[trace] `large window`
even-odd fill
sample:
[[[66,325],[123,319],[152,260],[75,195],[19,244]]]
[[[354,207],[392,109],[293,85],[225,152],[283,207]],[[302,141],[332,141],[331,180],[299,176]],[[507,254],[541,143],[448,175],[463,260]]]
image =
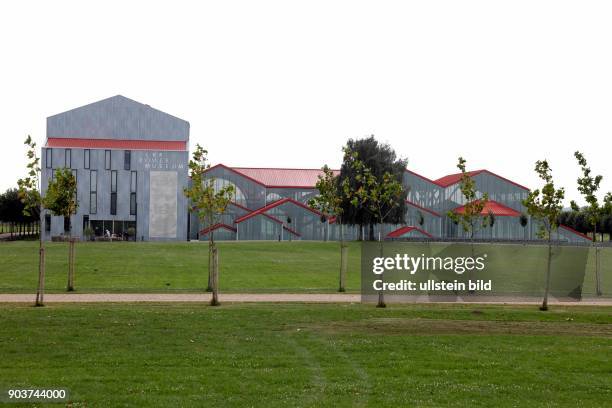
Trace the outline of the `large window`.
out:
[[[64,167],[67,168],[71,168],[71,149],[65,149],[65,163]]]
[[[93,170],[91,171],[90,172],[90,209],[89,213],[92,214],[96,214],[97,212],[97,171]]]
[[[110,214],[112,215],[116,215],[117,213],[117,172],[118,171],[115,170],[111,171],[111,193]]]
[[[90,151],[89,149],[85,149],[84,152],[84,168],[86,169],[90,169]]]
[[[137,190],[137,174],[136,170],[131,172],[130,187],[130,215],[136,215],[137,211],[137,203],[136,199],[137,195],[136,196]]]
[[[106,170],[110,170],[111,168],[111,150],[105,150],[105,168]]]
[[[128,170],[128,172],[131,168],[131,151],[127,150],[124,153],[124,170]]]
[[[47,148],[45,152],[45,167],[48,168],[52,168],[52,150],[51,148]]]
[[[73,178],[74,176],[75,184],[75,197],[74,195],[75,202],[79,203],[78,202],[78,170],[76,169],[72,169],[71,171]],[[76,210],[75,208],[75,212],[76,214]]]

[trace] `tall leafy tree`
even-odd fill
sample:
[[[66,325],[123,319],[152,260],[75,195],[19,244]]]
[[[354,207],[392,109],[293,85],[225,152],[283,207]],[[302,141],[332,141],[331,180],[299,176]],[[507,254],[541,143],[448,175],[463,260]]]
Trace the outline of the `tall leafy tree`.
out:
[[[359,184],[359,189],[353,190],[349,182],[344,182],[342,186],[345,195],[350,201],[351,205],[357,208],[365,209],[380,225],[378,240],[379,242],[379,253],[382,258],[383,254],[382,227],[397,210],[405,200],[405,192],[400,181],[398,181],[397,176],[386,171],[381,177],[377,177],[372,170],[359,157],[359,153],[348,148],[345,148],[345,163],[350,163],[352,170],[355,175],[355,179]],[[379,292],[377,307],[386,307],[383,290]]]
[[[74,285],[75,265],[74,261],[75,255],[75,241],[72,237],[72,224],[71,219],[72,215],[76,213],[78,206],[78,202],[76,197],[77,191],[77,183],[71,169],[65,168],[56,169],[53,179],[49,181],[45,197],[43,199],[43,204],[46,209],[50,210],[53,215],[57,216],[61,216],[68,221],[68,239],[69,245],[68,268],[68,276],[67,291],[74,291]]]
[[[36,144],[28,134],[24,143],[26,147],[26,157],[28,161],[26,168],[26,176],[18,180],[19,195],[24,205],[23,211],[26,216],[37,217],[40,219],[39,235],[39,265],[37,291],[36,295],[35,306],[44,306],[45,265],[45,249],[43,237],[43,232],[45,229],[43,211],[43,197],[41,191],[41,175],[40,159],[37,153],[37,148]]]
[[[464,232],[468,234],[473,249],[473,242],[476,232],[480,229],[492,225],[490,219],[490,215],[483,216],[482,213],[488,202],[488,193],[483,193],[482,197],[478,198],[477,193],[476,184],[469,174],[466,170],[466,161],[463,157],[459,157],[457,167],[462,173],[459,185],[463,196],[466,202],[463,213],[456,213],[450,210],[447,214],[450,219],[455,223],[461,226]]]
[[[321,212],[326,221],[331,217],[335,217],[335,223],[339,226],[340,244],[340,253],[341,257],[339,279],[339,292],[345,292],[348,255],[348,247],[345,242],[344,237],[344,221],[342,217],[344,210],[342,205],[344,198],[343,190],[340,184],[338,176],[326,165],[322,169],[323,174],[318,176],[316,187],[320,193],[309,201],[309,206]]]
[[[563,207],[562,203],[565,196],[564,188],[556,188],[554,182],[552,175],[552,170],[546,160],[540,160],[536,162],[535,171],[544,183],[543,187],[529,192],[527,198],[523,200],[523,204],[531,216],[540,222],[540,226],[538,232],[539,237],[547,240],[548,250],[545,290],[542,304],[540,310],[548,310],[548,298],[550,290],[552,254],[552,233],[558,228],[558,219]]]
[[[355,152],[363,163],[378,180],[382,180],[385,173],[389,174],[401,184],[407,163],[406,159],[399,158],[392,147],[388,144],[378,142],[374,136],[361,139],[349,139],[344,149],[346,151]],[[347,225],[359,225],[360,240],[363,238],[362,231],[365,226],[369,226],[369,238],[374,241],[374,225],[381,223],[374,214],[365,207],[352,205],[349,199],[345,198],[342,205],[344,211],[343,219]],[[340,174],[340,184],[347,183],[352,191],[358,191],[363,185],[363,180],[356,179],[357,173],[353,165],[351,157],[345,154]],[[402,191],[403,200],[389,211],[388,222],[396,224],[400,224],[404,222],[406,191]]]
[[[184,190],[185,195],[191,202],[190,210],[197,213],[201,225],[212,227],[217,223],[220,217],[224,214],[232,200],[234,195],[235,189],[233,185],[227,185],[219,188],[215,188],[215,178],[204,175],[210,167],[207,157],[208,153],[203,147],[198,144],[189,163],[190,174],[192,185]],[[211,305],[215,306],[219,305],[218,294],[218,267],[217,250],[214,239],[214,232],[211,228],[208,233],[209,241],[208,286],[207,290],[212,292],[212,296]]]

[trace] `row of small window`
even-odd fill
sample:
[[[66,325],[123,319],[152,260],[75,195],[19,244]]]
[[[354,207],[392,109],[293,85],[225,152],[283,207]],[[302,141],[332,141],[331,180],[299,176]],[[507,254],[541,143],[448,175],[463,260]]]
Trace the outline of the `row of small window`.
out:
[[[72,168],[72,149],[65,149],[64,160],[64,167],[68,168]],[[53,168],[53,160],[52,155],[53,149],[47,147],[46,151],[45,162],[46,168]],[[124,150],[124,170],[131,170],[131,150]],[[85,149],[83,157],[84,157],[84,169],[90,169],[91,160],[90,159],[91,153],[90,149]],[[112,157],[111,150],[105,150],[105,169],[110,170],[112,166]]]
[[[90,207],[89,214],[97,214],[97,170],[90,170]],[[137,191],[137,171],[130,171],[130,215],[136,215],[137,209],[136,193]],[[110,215],[117,215],[117,170],[111,170],[111,176]]]

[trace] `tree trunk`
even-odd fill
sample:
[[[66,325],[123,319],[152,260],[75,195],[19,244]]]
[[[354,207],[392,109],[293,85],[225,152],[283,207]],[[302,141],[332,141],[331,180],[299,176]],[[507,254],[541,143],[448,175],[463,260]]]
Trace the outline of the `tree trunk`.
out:
[[[596,242],[597,231],[597,227],[595,224],[594,228],[593,237],[593,242],[592,244],[595,248],[595,267],[596,289],[596,293],[597,297],[602,295],[601,286],[601,281],[599,263],[599,253],[598,248]],[[603,237],[602,240],[603,242]]]
[[[545,290],[542,304],[540,310],[544,311],[548,311],[548,298],[550,289],[551,273],[551,269],[552,247],[550,235],[549,231],[548,246],[547,269],[546,277]]]
[[[69,239],[69,248],[68,261],[69,265],[68,272],[68,278],[67,291],[71,292],[75,290],[74,287],[74,260],[75,244],[75,240],[70,234]]]
[[[373,223],[369,223],[369,238],[368,236],[369,241],[375,241],[374,225]]]
[[[210,305],[213,306],[219,306],[220,304],[218,297],[219,286],[218,267],[218,252],[217,248],[213,248],[212,252],[213,258],[213,277],[212,284],[213,282],[212,293],[212,297]]]
[[[208,263],[208,279],[206,291],[208,292],[212,292],[213,290],[213,272],[214,268],[213,261],[214,239],[213,235],[213,231],[209,231],[209,240]]]
[[[382,289],[378,294],[378,302],[376,307],[379,308],[385,308],[386,304],[384,298],[384,292]],[[379,240],[379,255],[382,259],[383,255],[383,242]],[[380,274],[380,278],[382,283],[384,283],[384,271],[383,269],[383,273]]]
[[[358,239],[358,241],[362,241],[364,240],[363,233],[363,225],[361,224],[359,224]]]
[[[36,296],[35,306],[44,306],[44,293],[45,271],[45,250],[43,238],[42,233],[44,222],[44,216],[41,210],[41,218],[39,231],[39,269],[38,284]]]
[[[348,253],[348,247],[344,241],[343,223],[340,223],[340,252],[341,257],[340,262],[339,288],[338,291],[341,292],[345,292],[345,286],[347,271]]]

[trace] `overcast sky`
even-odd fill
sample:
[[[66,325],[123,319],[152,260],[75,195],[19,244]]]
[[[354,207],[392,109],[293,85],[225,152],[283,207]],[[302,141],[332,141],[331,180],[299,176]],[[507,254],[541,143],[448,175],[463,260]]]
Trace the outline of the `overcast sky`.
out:
[[[612,190],[612,1],[354,1],[276,1],[156,2],[118,1],[91,2],[53,1],[4,1],[0,6],[0,189],[10,188],[25,171],[23,140],[28,133],[44,144],[46,117],[120,93],[191,122],[191,145],[202,144],[209,150],[212,162],[236,166],[317,168],[326,163],[336,168],[341,162],[341,147],[347,139],[375,135],[379,140],[389,142],[400,156],[408,157],[410,169],[434,179],[456,171],[457,156],[464,155],[470,169],[486,168],[534,189],[540,184],[533,171],[535,160],[547,158],[559,183],[567,188],[567,198],[578,198],[574,182],[579,173],[572,153],[577,149],[583,151],[595,173],[604,175],[603,190]]]

